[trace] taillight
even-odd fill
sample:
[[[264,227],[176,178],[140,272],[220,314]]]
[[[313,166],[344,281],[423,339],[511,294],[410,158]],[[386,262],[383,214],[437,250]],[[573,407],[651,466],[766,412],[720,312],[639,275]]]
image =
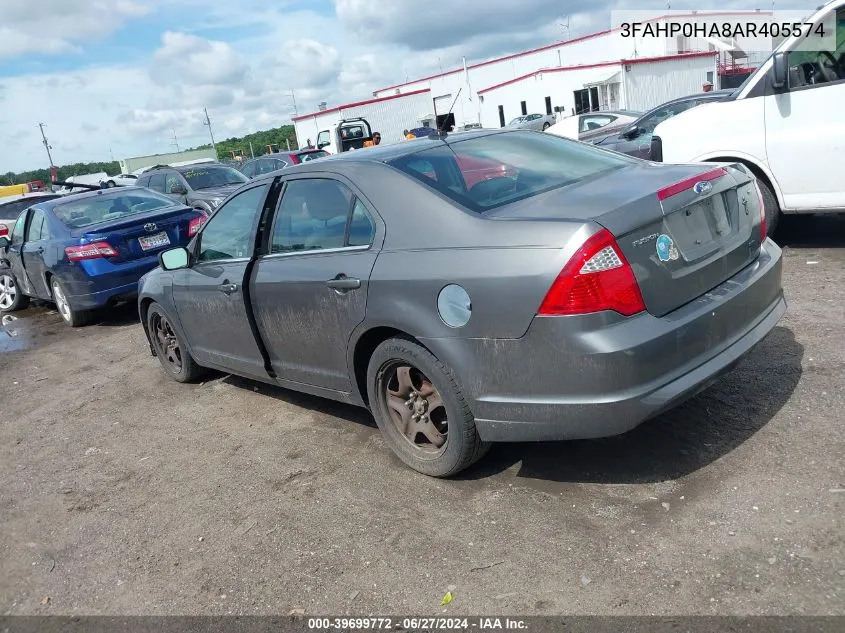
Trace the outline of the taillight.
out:
[[[197,217],[190,220],[188,226],[188,237],[192,237],[196,235],[207,219],[208,216],[202,215]]]
[[[712,181],[727,175],[726,169],[719,167],[698,175],[683,180],[667,187],[661,189],[657,191],[658,199],[661,201],[685,191],[693,188],[698,182],[705,181]]]
[[[67,247],[65,249],[65,253],[70,261],[77,261],[107,257],[113,257],[118,255],[117,250],[112,247],[109,243],[102,241],[89,244]]]
[[[604,228],[588,239],[567,263],[549,290],[538,311],[539,315],[574,315],[609,310],[628,316],[644,311],[645,307],[641,293],[631,267],[623,255],[611,233]]]
[[[10,234],[9,233],[8,227],[4,224],[0,224],[0,237],[6,237]]]
[[[754,180],[754,184],[758,199],[760,214],[760,235],[761,243],[765,242],[767,235],[767,227],[766,214],[763,195],[758,182],[755,178]]]

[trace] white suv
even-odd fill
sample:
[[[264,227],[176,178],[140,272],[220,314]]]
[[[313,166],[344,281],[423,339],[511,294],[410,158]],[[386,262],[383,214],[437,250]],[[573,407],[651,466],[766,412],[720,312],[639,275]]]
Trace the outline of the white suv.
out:
[[[766,208],[769,233],[774,231],[780,214],[845,212],[845,179],[842,175],[842,166],[845,161],[845,0],[833,0],[817,10],[807,21],[836,25],[836,41],[831,50],[809,51],[800,46],[802,37],[793,37],[785,40],[728,100],[703,105],[686,111],[658,125],[652,141],[652,158],[669,163],[712,161],[742,162],[757,175]]]

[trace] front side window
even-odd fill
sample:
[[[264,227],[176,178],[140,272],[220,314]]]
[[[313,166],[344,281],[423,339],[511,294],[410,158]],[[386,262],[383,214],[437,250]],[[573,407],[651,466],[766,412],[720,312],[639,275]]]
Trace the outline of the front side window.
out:
[[[182,174],[189,186],[191,190],[199,190],[220,187],[248,182],[249,178],[242,173],[231,167],[220,165],[207,165],[184,171]]]
[[[286,186],[276,214],[271,244],[271,253],[282,253],[340,248],[345,246],[370,244],[374,233],[374,225],[364,206],[355,200],[353,192],[343,183],[328,179],[304,179],[290,181]]]
[[[389,164],[422,182],[464,206],[479,213],[557,188],[575,183],[587,178],[632,164],[636,159],[605,152],[597,148],[553,135],[517,131],[440,144],[435,148],[393,159]],[[436,180],[430,176],[429,165],[436,176]]]
[[[14,226],[11,236],[11,244],[21,244],[24,240],[24,232],[28,214],[24,212],[20,214]]]
[[[840,7],[836,13],[836,33],[835,48],[831,50],[796,50],[788,53],[789,81],[789,88],[796,88],[845,80],[845,7]]]
[[[261,213],[268,186],[264,184],[244,191],[230,199],[207,221],[200,234],[199,241],[198,261],[226,260],[249,257],[256,217]]]
[[[168,194],[174,193],[174,189],[179,189],[180,187],[184,187],[177,173],[173,172],[169,172],[166,174],[165,189]]]
[[[56,205],[54,209],[54,215],[66,226],[71,229],[81,228],[122,219],[126,217],[158,210],[173,206],[176,202],[165,195],[142,189],[134,189],[125,191],[119,188],[108,190],[115,193],[105,194],[80,198],[75,197]]]

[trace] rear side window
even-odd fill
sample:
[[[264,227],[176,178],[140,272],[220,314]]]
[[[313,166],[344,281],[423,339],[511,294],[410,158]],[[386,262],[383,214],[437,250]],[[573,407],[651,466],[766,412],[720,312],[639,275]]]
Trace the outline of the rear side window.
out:
[[[626,156],[611,154],[591,146],[552,135],[527,132],[508,132],[441,144],[434,148],[395,159],[389,164],[445,195],[463,206],[480,213],[557,188],[575,183],[593,176],[632,164],[636,160]]]
[[[375,226],[363,205],[355,204],[353,192],[343,183],[328,179],[303,179],[288,182],[276,214],[271,244],[271,253],[281,253],[330,249],[347,246],[370,244]]]
[[[39,209],[33,209],[32,216],[27,233],[27,242],[35,242],[49,239],[49,229],[44,212]]]
[[[165,174],[161,173],[150,176],[149,183],[147,186],[149,188],[159,192],[164,193],[165,189],[165,181],[166,179]]]

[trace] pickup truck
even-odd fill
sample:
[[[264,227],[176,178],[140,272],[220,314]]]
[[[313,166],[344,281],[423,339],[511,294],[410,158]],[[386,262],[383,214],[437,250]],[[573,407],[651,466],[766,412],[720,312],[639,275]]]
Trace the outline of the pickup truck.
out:
[[[681,163],[707,161],[743,163],[754,173],[759,183],[766,213],[769,234],[773,233],[782,214],[845,212],[845,180],[842,176],[842,164],[845,157],[845,18],[845,0],[831,0],[804,21],[835,31],[835,38],[818,39],[819,45],[806,40],[807,32],[817,32],[817,26],[784,40],[744,83],[727,99],[692,108],[657,125],[652,138],[652,159],[669,163]]]

